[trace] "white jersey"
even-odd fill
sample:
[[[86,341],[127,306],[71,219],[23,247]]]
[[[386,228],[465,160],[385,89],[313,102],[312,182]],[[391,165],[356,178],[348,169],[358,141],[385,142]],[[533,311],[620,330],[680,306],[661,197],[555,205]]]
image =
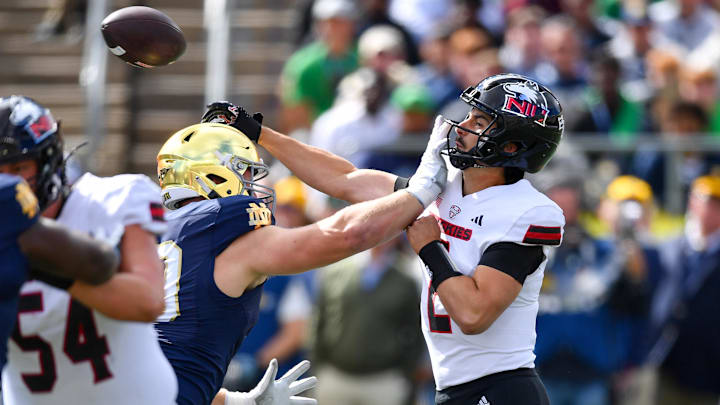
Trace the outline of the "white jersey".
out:
[[[462,196],[462,171],[450,169],[447,187],[435,203],[427,208],[424,215],[430,214],[440,219],[443,230],[442,239],[449,243],[449,254],[459,271],[471,277],[485,251],[489,246],[499,242],[511,242],[523,245],[559,245],[565,219],[560,208],[547,197],[538,191],[525,179],[513,184],[494,186],[466,196]],[[535,327],[539,293],[547,260],[546,258],[534,272],[528,275],[518,296],[484,333],[467,336],[449,316],[437,294],[431,291],[429,273],[421,262],[425,281],[421,301],[422,330],[430,353],[436,387],[440,390],[502,371],[534,367]],[[542,246],[547,258],[549,246]]]
[[[21,288],[17,329],[8,345],[8,363],[2,377],[2,391],[5,405],[25,404],[42,404],[167,405],[176,403],[177,383],[174,372],[161,350],[152,323],[119,321],[111,319],[72,300],[67,292],[38,281],[28,281]],[[77,181],[64,205],[58,221],[68,227],[117,242],[118,232],[128,225],[139,224],[152,233],[162,232],[165,226],[158,214],[162,213],[159,187],[144,175],[121,175],[109,178],[99,178],[90,174],[86,174]]]

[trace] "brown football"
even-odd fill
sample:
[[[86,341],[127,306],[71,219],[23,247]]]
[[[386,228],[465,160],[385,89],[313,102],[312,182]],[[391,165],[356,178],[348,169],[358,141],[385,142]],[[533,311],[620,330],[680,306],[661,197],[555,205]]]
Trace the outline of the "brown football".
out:
[[[174,62],[185,52],[186,42],[180,28],[172,19],[162,12],[152,8],[143,6],[132,6],[117,10],[107,16],[101,24],[101,31],[107,45],[112,53],[132,65],[140,67],[149,68],[167,65]]]

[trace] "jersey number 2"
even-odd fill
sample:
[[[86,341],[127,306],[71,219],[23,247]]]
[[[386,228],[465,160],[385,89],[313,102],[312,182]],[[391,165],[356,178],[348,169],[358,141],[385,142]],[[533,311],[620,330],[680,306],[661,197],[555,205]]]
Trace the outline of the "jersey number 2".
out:
[[[431,332],[440,333],[452,333],[451,323],[449,315],[436,315],[434,309],[434,304],[436,296],[434,289],[432,287],[431,283],[428,284],[428,292],[427,307],[429,323],[429,328]],[[448,241],[440,240],[449,252],[450,247]]]
[[[73,363],[88,361],[92,367],[95,383],[111,378],[112,374],[105,359],[109,352],[105,336],[99,336],[91,310],[71,299],[69,306],[63,345],[63,350]],[[41,372],[33,374],[23,372],[22,377],[29,390],[34,393],[49,392],[53,389],[57,378],[57,373],[54,354],[52,347],[47,341],[37,335],[23,336],[20,331],[20,315],[24,313],[41,312],[43,308],[42,291],[21,295],[19,301],[17,323],[12,335],[12,339],[22,351],[37,351],[40,364]]]

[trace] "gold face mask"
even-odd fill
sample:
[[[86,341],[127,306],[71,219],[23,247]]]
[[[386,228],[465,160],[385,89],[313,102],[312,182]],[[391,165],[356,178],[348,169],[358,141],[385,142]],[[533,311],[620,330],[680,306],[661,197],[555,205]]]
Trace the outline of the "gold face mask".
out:
[[[256,182],[268,175],[268,168],[261,160],[253,143],[240,131],[227,125],[214,123],[204,123],[190,126],[173,134],[162,147],[157,157],[157,173],[163,193],[163,202],[167,209],[177,209],[182,201],[190,198],[201,197],[208,199],[227,197],[235,195],[247,195],[259,198],[270,205],[274,199],[274,192],[272,188],[261,185]]]

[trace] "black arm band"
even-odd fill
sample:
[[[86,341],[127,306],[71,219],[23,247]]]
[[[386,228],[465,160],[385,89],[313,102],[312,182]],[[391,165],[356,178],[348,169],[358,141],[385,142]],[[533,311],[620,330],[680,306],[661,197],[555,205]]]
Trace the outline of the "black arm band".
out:
[[[402,190],[407,188],[409,183],[409,178],[398,176],[396,179],[394,186],[394,191]]]
[[[498,242],[488,247],[484,252],[478,264],[493,268],[509,275],[515,279],[521,284],[523,284],[527,276],[536,271],[545,258],[542,246],[530,246],[522,245],[511,242]]]
[[[31,268],[30,273],[30,278],[41,281],[47,284],[60,289],[67,290],[74,284],[75,280],[68,278],[53,275],[35,268]]]
[[[439,240],[435,240],[424,246],[419,252],[419,256],[423,262],[428,268],[431,274],[431,285],[436,292],[441,283],[449,278],[463,275],[456,268],[443,244]]]

